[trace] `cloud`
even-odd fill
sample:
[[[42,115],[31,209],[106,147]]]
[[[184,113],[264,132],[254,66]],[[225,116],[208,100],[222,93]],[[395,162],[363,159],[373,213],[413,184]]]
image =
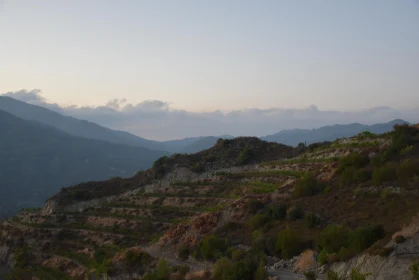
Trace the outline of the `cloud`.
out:
[[[285,129],[304,128],[316,128],[327,125],[355,123],[371,124],[390,121],[399,118],[412,122],[419,122],[419,116],[416,110],[398,110],[388,107],[377,107],[355,111],[344,111],[322,110],[314,105],[307,108],[298,109],[288,108],[275,108],[263,109],[253,108],[222,112],[218,110],[211,112],[191,112],[184,110],[174,110],[167,101],[155,100],[148,100],[134,104],[129,103],[126,99],[114,99],[101,106],[96,107],[78,106],[61,107],[56,104],[47,103],[39,90],[22,90],[17,92],[10,92],[5,95],[30,103],[45,107],[76,118],[88,120],[110,128],[127,131],[145,138],[161,140],[177,139],[186,137],[201,136],[216,136],[224,134],[229,134],[235,136],[263,136],[275,133]]]
[[[34,102],[45,102],[45,97],[44,99],[41,95],[42,91],[38,89],[29,90],[21,89],[21,90],[13,92],[8,92],[1,95],[3,95],[8,96],[21,101],[29,103]]]

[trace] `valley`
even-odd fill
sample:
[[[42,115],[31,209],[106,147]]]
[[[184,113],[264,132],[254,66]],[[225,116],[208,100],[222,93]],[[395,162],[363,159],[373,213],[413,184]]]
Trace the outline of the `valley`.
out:
[[[374,275],[375,279],[389,279],[393,273],[409,276],[415,253],[400,261],[404,252],[414,252],[419,227],[414,218],[419,214],[417,183],[418,169],[419,129],[413,126],[397,126],[394,132],[383,134],[361,133],[355,137],[294,148],[253,138],[220,139],[211,149],[190,155],[178,154],[158,159],[151,169],[141,172],[131,178],[81,184],[64,189],[48,200],[42,210],[21,211],[17,216],[1,223],[0,244],[9,251],[2,260],[14,264],[13,275],[44,275],[42,279],[55,279],[54,274],[81,280],[96,274],[101,279],[118,279],[124,275],[136,279],[153,276],[152,268],[159,271],[170,264],[171,274],[188,279],[209,278],[213,269],[215,274],[223,272],[226,267],[247,264],[251,270],[245,274],[253,280],[253,273],[265,273],[284,279],[305,279],[301,272],[312,271],[324,280],[328,269],[349,275],[355,269]],[[399,262],[397,272],[391,272],[389,266],[395,261]],[[401,243],[396,239],[399,235],[408,241]],[[263,262],[266,272],[259,267]],[[356,265],[358,258],[365,260]]]

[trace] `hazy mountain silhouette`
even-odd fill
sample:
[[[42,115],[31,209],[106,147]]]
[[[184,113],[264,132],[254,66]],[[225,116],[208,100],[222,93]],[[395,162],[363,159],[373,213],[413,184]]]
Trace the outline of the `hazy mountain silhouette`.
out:
[[[23,119],[35,121],[49,125],[55,128],[72,135],[85,138],[108,141],[110,142],[135,146],[139,146],[151,149],[160,150],[164,149],[167,146],[160,142],[142,138],[129,133],[110,129],[88,121],[82,120],[67,116],[62,115],[54,111],[39,106],[33,105],[5,96],[0,96],[0,110],[3,110]]]
[[[10,213],[22,207],[41,205],[47,198],[56,192],[62,187],[88,180],[101,180],[117,176],[124,177],[132,176],[136,171],[149,168],[156,159],[167,154],[166,152],[150,150],[145,148],[119,144],[103,141],[72,136],[47,125],[32,121],[28,121],[17,117],[9,113],[0,110],[0,129],[1,133],[0,142],[0,215]]]
[[[272,142],[276,142],[288,145],[292,145],[295,146],[302,142],[303,143],[311,144],[316,142],[331,141],[341,138],[354,136],[362,132],[367,131],[378,134],[384,133],[392,130],[395,124],[409,123],[401,119],[397,119],[387,123],[383,123],[371,125],[365,125],[357,123],[342,125],[325,126],[317,129],[302,129],[284,130],[274,134],[263,137],[261,139]]]

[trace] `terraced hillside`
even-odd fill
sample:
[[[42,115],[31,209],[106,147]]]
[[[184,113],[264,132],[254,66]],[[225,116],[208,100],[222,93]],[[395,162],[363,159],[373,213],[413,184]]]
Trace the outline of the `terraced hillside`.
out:
[[[311,271],[323,279],[328,268],[343,273],[369,272],[378,280],[395,273],[412,276],[409,268],[418,252],[412,252],[411,257],[394,272],[375,268],[381,263],[391,264],[390,258],[398,260],[396,255],[409,249],[408,242],[415,242],[418,229],[413,218],[419,213],[418,197],[419,177],[419,127],[397,126],[394,132],[381,135],[364,133],[352,138],[294,148],[253,138],[239,138],[232,140],[219,140],[213,148],[193,155],[176,155],[159,159],[152,168],[129,179],[115,179],[104,182],[92,182],[64,189],[49,200],[44,208],[28,210],[1,224],[0,257],[14,267],[12,279],[67,279],[170,279],[199,279],[265,279],[269,275],[287,279],[305,279],[300,273]],[[374,265],[364,266],[369,261],[357,262],[360,257],[374,259]],[[410,227],[403,227],[413,222]]]

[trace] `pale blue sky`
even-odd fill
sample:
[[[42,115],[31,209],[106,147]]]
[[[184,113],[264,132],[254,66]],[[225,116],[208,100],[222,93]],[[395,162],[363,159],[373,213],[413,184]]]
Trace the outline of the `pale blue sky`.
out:
[[[151,99],[169,102],[172,107],[194,111],[229,110],[243,108],[302,108],[314,104],[323,109],[351,110],[386,105],[398,108],[419,107],[419,0],[292,0],[286,1],[170,0],[164,1],[88,0],[55,1],[51,0],[0,0],[0,93],[22,89],[41,89],[48,101],[66,105],[102,105],[115,98],[126,98],[131,104]]]

